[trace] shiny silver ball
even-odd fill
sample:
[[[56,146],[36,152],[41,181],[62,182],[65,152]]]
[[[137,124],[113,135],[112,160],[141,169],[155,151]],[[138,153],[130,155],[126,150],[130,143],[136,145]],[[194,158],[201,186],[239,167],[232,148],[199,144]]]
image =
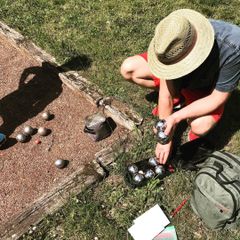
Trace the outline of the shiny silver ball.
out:
[[[155,167],[155,173],[159,175],[161,175],[165,173],[165,170],[163,166],[161,165],[159,165]]]
[[[22,143],[26,141],[27,140],[27,136],[24,134],[21,133],[17,135],[16,138],[17,141]]]
[[[41,114],[41,115],[43,119],[47,121],[50,120],[51,116],[50,112],[48,111],[44,112]]]
[[[156,159],[157,158],[152,157],[148,159],[150,160],[148,161],[150,165],[154,167],[158,165],[158,163]]]
[[[139,174],[136,174],[133,178],[133,180],[137,183],[139,183],[143,181],[144,177],[143,175],[138,173]]]
[[[35,129],[30,126],[25,126],[23,130],[24,134],[27,135],[32,135],[34,131],[34,130]]]
[[[55,162],[55,166],[60,169],[61,169],[67,166],[68,162],[67,160],[59,159],[58,158]]]
[[[133,174],[137,173],[138,171],[138,167],[137,166],[133,164],[133,165],[128,166],[128,171]]]
[[[160,131],[159,133],[158,131],[158,138],[163,139],[167,137],[168,136],[164,134],[166,133]]]
[[[154,177],[155,175],[154,171],[150,169],[146,171],[144,175],[145,177],[145,178],[149,179]]]
[[[40,127],[38,130],[38,134],[42,136],[46,136],[48,133],[48,129],[44,127]]]
[[[156,127],[158,130],[164,131],[164,130],[166,127],[166,122],[167,121],[161,120],[157,122]]]

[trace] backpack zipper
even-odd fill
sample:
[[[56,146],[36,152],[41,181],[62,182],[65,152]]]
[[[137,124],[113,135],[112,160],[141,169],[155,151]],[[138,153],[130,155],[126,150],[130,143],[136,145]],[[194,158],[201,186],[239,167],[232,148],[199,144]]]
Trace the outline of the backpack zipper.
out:
[[[220,151],[220,152],[234,161],[239,165],[240,165],[240,161],[235,158],[230,154],[226,152],[222,151]]]
[[[209,156],[212,157],[213,157],[225,163],[231,168],[233,168],[233,165],[223,158],[217,155],[216,155],[213,154]]]
[[[225,175],[221,174],[221,176],[224,180],[228,182],[228,183],[225,184],[232,184],[232,186],[236,189],[239,194],[240,194],[240,190],[237,186],[236,187],[237,183],[240,183],[238,180],[236,180],[230,181]],[[216,171],[216,169],[210,166],[206,166],[209,168],[215,171]],[[224,184],[218,183],[222,186],[222,185],[226,185]],[[200,173],[196,175],[196,177],[200,174],[202,174]],[[205,172],[203,173],[208,173],[204,171],[202,173]],[[211,176],[214,178],[214,177],[212,174]],[[234,185],[235,183],[236,185]]]
[[[233,168],[233,165],[223,158],[219,156],[213,154],[211,155],[210,156],[210,157],[214,157],[218,160],[223,162],[231,168]],[[234,181],[236,185],[239,185],[240,183],[240,181],[238,180],[233,180],[233,181],[229,181],[229,185],[230,183],[234,183]],[[217,170],[209,166],[206,167],[208,167],[215,170],[215,171]]]

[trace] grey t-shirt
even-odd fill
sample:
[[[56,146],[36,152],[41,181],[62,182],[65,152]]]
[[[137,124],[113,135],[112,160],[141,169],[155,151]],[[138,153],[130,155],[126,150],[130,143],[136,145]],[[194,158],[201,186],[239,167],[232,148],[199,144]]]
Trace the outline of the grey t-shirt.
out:
[[[181,88],[196,89],[215,89],[222,92],[230,92],[236,88],[238,84],[240,77],[240,28],[237,26],[223,21],[217,20],[210,20],[215,32],[215,40],[214,45],[208,57],[203,64],[191,73],[183,77],[181,83]]]

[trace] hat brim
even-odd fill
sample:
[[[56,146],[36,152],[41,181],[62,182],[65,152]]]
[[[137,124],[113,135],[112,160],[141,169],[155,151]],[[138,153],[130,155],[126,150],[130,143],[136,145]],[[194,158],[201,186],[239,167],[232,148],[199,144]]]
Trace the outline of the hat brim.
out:
[[[194,26],[197,35],[196,37],[196,41],[192,49],[184,58],[177,62],[173,64],[164,64],[160,62],[155,53],[154,44],[154,37],[152,40],[148,48],[148,62],[151,72],[157,77],[167,80],[177,79],[190,73],[201,65],[205,61],[212,49],[214,42],[214,30],[209,20],[199,13],[193,10],[187,9],[181,9],[176,11],[171,14],[176,14],[184,17],[188,19],[190,23]]]

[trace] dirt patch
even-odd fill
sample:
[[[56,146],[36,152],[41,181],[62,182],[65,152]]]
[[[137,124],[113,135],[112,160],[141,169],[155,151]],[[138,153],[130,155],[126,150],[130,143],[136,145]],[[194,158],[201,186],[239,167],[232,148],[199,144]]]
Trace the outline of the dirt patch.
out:
[[[39,63],[26,51],[9,42],[3,35],[0,35],[0,64],[1,68],[0,83],[0,114],[1,118],[0,127],[0,132],[4,133],[9,136],[8,142],[0,151],[0,234],[4,229],[7,223],[14,219],[40,197],[58,185],[68,176],[93,160],[95,153],[117,141],[121,135],[125,134],[126,130],[118,126],[111,137],[97,143],[93,142],[83,131],[85,117],[97,111],[96,107],[88,102],[81,94],[76,94],[62,83],[55,69],[48,63]],[[37,134],[33,135],[26,143],[18,143],[15,139],[16,135],[22,131],[25,125],[30,125],[36,128],[43,126],[51,130],[51,133],[45,137],[41,137]],[[70,160],[70,162],[67,168],[59,170],[55,167],[54,162],[58,158]],[[54,116],[53,120],[47,121],[43,120],[40,115],[44,110],[49,110]],[[36,144],[35,140],[40,140],[41,144]]]

